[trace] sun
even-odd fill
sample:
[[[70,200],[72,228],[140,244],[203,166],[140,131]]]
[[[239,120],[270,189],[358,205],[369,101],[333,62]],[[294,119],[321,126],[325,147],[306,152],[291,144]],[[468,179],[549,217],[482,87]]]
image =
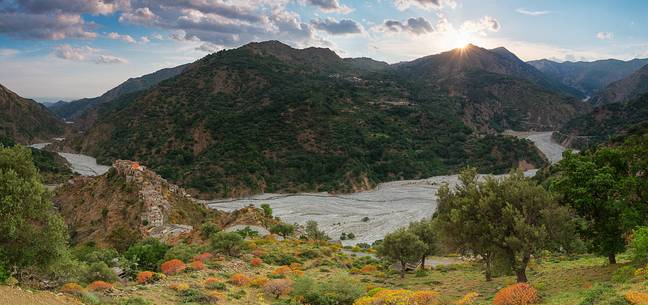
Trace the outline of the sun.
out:
[[[455,31],[452,33],[448,33],[444,39],[446,47],[450,49],[459,49],[463,50],[471,43],[472,39],[469,34],[461,31]]]

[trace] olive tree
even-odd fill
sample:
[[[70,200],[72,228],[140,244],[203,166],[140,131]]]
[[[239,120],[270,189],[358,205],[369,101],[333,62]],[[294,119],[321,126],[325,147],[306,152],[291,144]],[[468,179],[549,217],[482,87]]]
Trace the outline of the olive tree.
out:
[[[425,245],[425,250],[421,255],[420,262],[421,260],[421,268],[425,270],[425,263],[426,257],[432,255],[436,254],[438,250],[437,239],[437,229],[431,219],[425,219],[420,221],[410,223],[408,229],[418,237]]]
[[[392,262],[398,262],[400,265],[400,277],[404,278],[407,264],[417,262],[427,250],[426,244],[422,241],[411,231],[405,228],[402,228],[385,236],[383,241],[378,248],[378,255],[382,257],[386,258]]]

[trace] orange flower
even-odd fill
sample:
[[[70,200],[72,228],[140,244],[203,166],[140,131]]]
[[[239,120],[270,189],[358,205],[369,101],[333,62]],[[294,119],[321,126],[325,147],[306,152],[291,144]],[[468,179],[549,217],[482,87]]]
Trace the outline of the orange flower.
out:
[[[74,294],[78,294],[82,292],[83,291],[83,287],[77,283],[71,282],[72,283],[67,283],[62,286],[60,290],[61,292],[65,293]]]
[[[150,271],[142,271],[144,272],[139,272],[136,279],[137,283],[142,284],[144,284],[152,282],[155,280],[155,273]]]
[[[272,271],[272,274],[275,275],[284,275],[284,276],[292,273],[294,271],[288,266],[281,266]]]
[[[267,281],[268,283],[268,278],[261,276],[257,277],[256,277],[250,282],[250,286],[255,287],[262,287]]]
[[[260,266],[263,262],[260,258],[255,257],[250,260],[250,264],[254,267],[256,267]]]
[[[171,275],[179,273],[185,270],[186,266],[181,260],[177,259],[172,259],[161,264],[160,269],[163,273],[167,275]]]
[[[625,298],[630,304],[635,305],[648,305],[648,293],[630,290],[625,294]]]
[[[87,289],[91,291],[105,291],[112,290],[113,286],[112,284],[102,281],[95,281],[88,285]]]
[[[251,282],[250,278],[243,274],[238,273],[231,276],[229,280],[232,284],[239,286],[245,286]]]
[[[493,301],[493,305],[530,305],[534,304],[538,302],[538,295],[536,290],[528,284],[524,283],[517,283],[504,288],[497,292]]]
[[[191,262],[190,267],[193,270],[201,270],[205,269],[205,264],[201,261],[198,260],[196,261]]]
[[[209,260],[213,258],[213,255],[210,253],[205,252],[205,253],[200,254],[195,256],[194,259],[195,261],[199,261],[204,262]]]

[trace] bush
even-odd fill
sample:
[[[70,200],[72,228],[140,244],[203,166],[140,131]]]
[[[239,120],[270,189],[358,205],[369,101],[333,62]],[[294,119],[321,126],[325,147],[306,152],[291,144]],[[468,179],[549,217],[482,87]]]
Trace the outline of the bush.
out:
[[[4,283],[9,277],[9,275],[5,268],[5,267],[2,261],[0,259],[0,284]]]
[[[161,277],[157,274],[154,272],[148,271],[138,272],[136,279],[137,284],[145,284],[152,283],[160,279]]]
[[[306,276],[298,277],[294,283],[291,295],[298,298],[303,298],[304,302],[313,305],[327,305],[331,304],[344,305],[349,305],[353,304],[354,300],[358,298],[364,294],[363,285],[358,281],[345,274],[337,274],[323,281],[318,281]]]
[[[273,211],[269,204],[261,204],[260,206],[264,213],[264,216],[268,218],[271,218],[273,213]]]
[[[260,258],[254,257],[256,258],[252,258],[250,261],[251,266],[256,267],[260,266],[263,262]]]
[[[633,232],[634,237],[632,241],[631,248],[632,246],[632,251],[635,261],[642,264],[648,262],[648,227],[637,227]]]
[[[243,238],[239,234],[232,232],[219,232],[211,236],[211,246],[214,251],[222,252],[227,255],[234,256],[238,255],[243,244]]]
[[[113,286],[113,285],[107,282],[103,281],[95,281],[93,282],[87,286],[87,289],[91,291],[107,291],[112,290]]]
[[[439,299],[439,293],[434,291],[427,290],[413,291],[403,289],[397,290],[381,289],[370,294],[355,301],[354,305],[372,305],[376,304],[385,305],[411,304],[424,305],[433,305],[440,304]]]
[[[648,293],[634,291],[632,290],[631,290],[625,293],[625,300],[629,303],[633,305],[644,305],[648,304]]]
[[[192,245],[188,245],[184,243],[181,243],[174,246],[167,251],[164,257],[166,261],[174,259],[178,259],[182,261],[190,261],[196,256],[203,251],[202,247]]]
[[[285,265],[289,265],[296,262],[299,262],[295,257],[287,253],[281,252],[273,252],[262,255],[261,258],[265,263],[269,264],[282,266]]]
[[[190,289],[190,285],[187,283],[181,282],[183,283],[172,283],[169,287],[169,288],[178,292],[183,291]]]
[[[285,238],[294,234],[295,228],[294,226],[289,224],[283,223],[278,223],[280,224],[273,225],[269,230],[271,233],[279,235]]]
[[[475,292],[470,292],[462,297],[462,298],[456,301],[454,305],[470,305],[474,304],[479,294]]]
[[[186,290],[180,291],[178,291],[178,295],[181,299],[181,303],[185,304],[188,303],[199,303],[210,304],[211,302],[211,297],[197,289],[191,289],[191,288]]]
[[[198,271],[198,270],[202,270],[205,269],[205,264],[201,261],[194,261],[190,263],[190,269]]]
[[[237,286],[245,286],[249,284],[251,280],[250,279],[250,278],[243,274],[238,273],[233,275],[232,275],[229,280],[229,282]]]
[[[195,256],[194,259],[195,261],[199,261],[204,262],[211,260],[213,258],[213,254],[206,252],[200,254]]]
[[[266,294],[276,297],[274,298],[278,298],[281,296],[289,294],[292,289],[292,282],[288,279],[272,279],[263,285],[263,290]]]
[[[147,301],[143,299],[138,297],[136,297],[132,298],[122,299],[117,302],[117,305],[149,305],[151,304]]]
[[[211,237],[214,234],[220,231],[219,227],[215,224],[211,222],[205,222],[201,227],[201,235],[203,239],[207,239]]]
[[[625,266],[618,268],[612,275],[611,279],[613,282],[620,283],[624,283],[631,279],[634,275],[635,271],[634,267],[630,266]]]
[[[186,269],[186,266],[181,260],[177,259],[172,259],[161,264],[160,266],[160,270],[166,275],[172,275],[180,273]]]
[[[251,280],[250,285],[250,286],[259,288],[264,286],[268,281],[268,278],[262,276],[258,276]]]
[[[124,257],[136,264],[136,268],[139,270],[158,270],[157,268],[164,259],[169,247],[165,245],[156,239],[150,238],[143,241],[139,242],[128,248],[128,250],[124,253]]]
[[[226,287],[224,283],[220,280],[216,278],[210,277],[211,278],[207,278],[204,282],[204,285],[206,289],[210,289],[225,290]]]
[[[79,295],[84,291],[83,287],[77,283],[72,283],[74,282],[70,283],[67,283],[63,285],[60,289],[61,292],[70,294]]]
[[[628,304],[624,298],[618,294],[612,285],[608,283],[603,284],[598,284],[584,294],[584,299],[577,305],[626,305]]]
[[[108,266],[105,262],[101,261],[96,261],[98,262],[91,263],[84,275],[86,282],[100,281],[113,282],[117,280],[117,276],[113,270],[113,269]]]
[[[80,296],[81,301],[85,304],[88,305],[101,305],[102,303],[101,299],[95,294],[88,292],[82,292]]]
[[[504,288],[497,292],[493,301],[493,305],[530,305],[535,304],[538,300],[538,296],[537,292],[534,288],[529,285],[525,283],[517,283]]]

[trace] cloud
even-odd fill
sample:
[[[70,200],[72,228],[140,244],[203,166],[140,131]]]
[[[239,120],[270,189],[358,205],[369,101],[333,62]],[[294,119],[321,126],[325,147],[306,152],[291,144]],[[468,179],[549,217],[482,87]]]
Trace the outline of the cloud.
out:
[[[0,57],[10,57],[16,55],[18,52],[18,50],[5,48],[0,48]]]
[[[4,12],[0,11],[0,34],[5,34],[17,38],[59,40],[69,38],[78,38],[87,39],[96,37],[96,33],[87,30],[87,26],[80,15],[68,14],[37,14],[14,12]]]
[[[476,21],[472,20],[465,21],[461,26],[461,31],[471,33],[477,33],[485,36],[486,31],[497,32],[501,27],[500,23],[494,18],[490,16],[485,16],[480,19]]]
[[[349,19],[345,19],[338,21],[333,18],[329,18],[325,19],[316,19],[311,21],[312,26],[316,29],[321,30],[333,35],[356,34],[363,32],[363,28],[360,24],[353,20]]]
[[[74,61],[85,61],[91,55],[97,52],[98,50],[88,46],[77,47],[73,47],[68,44],[65,44],[54,47],[53,55],[61,59],[69,60]]]
[[[115,12],[128,1],[98,0],[49,0],[45,1],[33,0],[14,0],[15,6],[26,12],[31,13],[40,14],[56,12],[64,12],[70,14],[78,14],[85,13],[106,15]]]
[[[405,10],[411,7],[416,7],[421,8],[427,10],[439,10],[447,6],[453,9],[456,8],[457,4],[455,0],[394,0],[395,6],[400,10]]]
[[[115,40],[119,40],[130,43],[134,43],[136,42],[134,38],[133,37],[129,35],[125,35],[119,34],[115,32],[110,32],[112,33],[108,33],[107,36],[110,39]]]
[[[611,32],[598,32],[596,35],[597,39],[602,40],[611,40],[614,38],[614,34]]]
[[[126,12],[122,14],[119,18],[119,22],[124,22],[140,24],[149,24],[147,25],[153,24],[158,20],[158,16],[153,13],[148,7],[141,7],[143,8],[138,8],[131,12]]]
[[[107,55],[99,55],[94,61],[95,63],[100,64],[123,64],[128,62],[124,59],[118,57]]]
[[[209,53],[213,53],[221,50],[225,48],[223,46],[207,42],[202,44],[198,47],[197,46],[196,50],[205,52]]]
[[[139,41],[144,44],[149,43],[150,41],[150,39],[148,37],[144,36],[142,36]]]
[[[515,11],[521,14],[532,16],[539,16],[549,14],[552,12],[550,11],[534,11],[528,10],[524,8],[519,8]]]
[[[407,32],[412,34],[419,35],[433,32],[434,28],[430,21],[423,17],[419,17],[415,18],[410,18],[403,22],[394,20],[386,20],[378,29],[385,32]]]
[[[353,11],[353,9],[345,5],[341,5],[338,0],[302,0],[302,2],[311,5],[319,7],[320,10],[329,13],[335,12],[345,14],[349,13]]]

